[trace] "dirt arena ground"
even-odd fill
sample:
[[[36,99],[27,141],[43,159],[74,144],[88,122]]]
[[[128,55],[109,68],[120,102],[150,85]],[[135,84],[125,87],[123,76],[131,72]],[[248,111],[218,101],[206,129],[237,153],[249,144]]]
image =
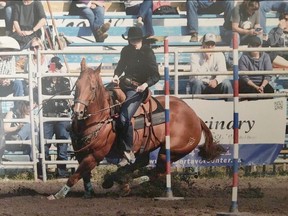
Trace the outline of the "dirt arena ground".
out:
[[[65,184],[66,180],[50,180],[45,183],[41,181],[37,182],[31,181],[0,180],[0,216],[47,216],[52,215],[71,216],[75,215],[88,216],[105,216],[109,215],[122,216],[134,215],[181,216],[201,216],[216,215],[222,212],[229,213],[229,209],[231,205],[231,193],[232,178],[224,177],[226,178],[194,178],[188,181],[180,180],[176,182],[172,181],[172,187],[173,195],[176,199],[182,196],[183,200],[160,200],[154,199],[158,197],[162,198],[166,196],[165,187],[165,183],[161,187],[145,183],[140,186],[134,186],[130,195],[126,197],[119,196],[118,187],[114,185],[110,190],[105,190],[95,183],[94,187],[96,194],[95,198],[89,199],[82,199],[83,187],[81,182],[74,186],[72,190],[65,199],[59,200],[48,201],[47,196],[55,193]],[[284,177],[243,177],[239,179],[238,204],[238,209],[241,215],[281,216],[288,215],[288,176]]]

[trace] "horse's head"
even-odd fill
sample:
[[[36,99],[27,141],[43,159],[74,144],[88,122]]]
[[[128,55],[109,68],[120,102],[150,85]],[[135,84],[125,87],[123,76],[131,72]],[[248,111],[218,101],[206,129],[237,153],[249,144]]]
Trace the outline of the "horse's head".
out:
[[[83,58],[81,62],[81,72],[79,78],[77,79],[75,91],[75,95],[73,111],[78,120],[83,119],[88,116],[87,115],[86,111],[90,103],[92,102],[101,98],[101,96],[97,96],[102,94],[102,98],[103,96],[103,89],[104,89],[101,77],[100,78],[101,64],[95,71],[91,68],[87,67],[86,60]],[[101,103],[101,101],[98,102]]]

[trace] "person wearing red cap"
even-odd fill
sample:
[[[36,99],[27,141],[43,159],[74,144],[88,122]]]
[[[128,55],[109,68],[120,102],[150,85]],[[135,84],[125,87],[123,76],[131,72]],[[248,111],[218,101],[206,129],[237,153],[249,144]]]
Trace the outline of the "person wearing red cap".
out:
[[[149,46],[142,43],[144,38],[141,28],[137,27],[131,27],[128,32],[128,37],[122,36],[129,44],[122,49],[119,62],[114,72],[112,82],[119,84],[126,96],[126,101],[122,104],[119,118],[117,124],[117,139],[120,143],[119,144],[124,147],[124,158],[120,161],[119,166],[124,166],[135,161],[135,156],[133,152],[133,127],[131,121],[131,119],[140,105],[148,94],[148,88],[158,82],[160,78],[160,74],[159,73],[155,55],[153,51]],[[125,71],[125,74],[122,78],[121,76]]]

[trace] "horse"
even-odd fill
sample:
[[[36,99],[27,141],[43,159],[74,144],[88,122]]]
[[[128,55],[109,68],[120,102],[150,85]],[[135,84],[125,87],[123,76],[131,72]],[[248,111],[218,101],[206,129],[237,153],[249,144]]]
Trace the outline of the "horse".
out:
[[[109,153],[117,144],[115,125],[113,123],[117,117],[117,106],[121,106],[120,102],[125,100],[125,96],[119,87],[112,88],[118,93],[117,104],[113,104],[111,89],[104,85],[100,75],[101,69],[101,65],[95,69],[88,67],[84,57],[81,62],[81,72],[75,84],[75,93],[71,131],[71,138],[76,157],[79,163],[78,167],[74,174],[70,176],[65,185],[54,195],[50,195],[47,199],[57,199],[64,198],[67,194],[72,186],[76,184],[82,177],[83,179],[85,192],[84,197],[88,198],[92,197],[94,193],[91,182],[91,172]],[[196,148],[200,142],[202,133],[204,134],[204,144],[199,145],[199,154],[203,159],[212,160],[218,157],[221,153],[225,152],[224,148],[213,140],[212,133],[203,121],[197,115],[192,108],[181,99],[170,95],[170,161],[174,162],[182,158]],[[158,155],[156,166],[153,172],[148,172],[152,180],[166,173],[165,122],[157,124],[147,124],[148,126],[138,129],[134,129],[134,138],[133,149],[136,156],[136,160],[133,164],[129,164],[124,167],[120,167],[113,173],[105,178],[102,187],[107,188],[112,187],[114,182],[116,182],[127,185],[127,176],[136,170],[145,167],[149,164],[149,153],[158,148],[160,149]],[[165,95],[150,98],[157,102],[159,106],[165,107]]]

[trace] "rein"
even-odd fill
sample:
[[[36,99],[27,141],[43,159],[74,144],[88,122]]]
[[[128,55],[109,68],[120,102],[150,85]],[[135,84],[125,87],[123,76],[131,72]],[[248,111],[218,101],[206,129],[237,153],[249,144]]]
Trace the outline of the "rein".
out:
[[[37,116],[43,108],[43,104],[44,104],[48,102],[54,98],[56,96],[60,95],[62,93],[67,93],[65,92],[69,93],[73,92],[76,86],[76,83],[75,83],[72,88],[73,89],[69,90],[58,92],[47,99],[44,103],[43,102],[37,106],[41,108],[39,110],[38,108]],[[81,103],[80,101],[77,102]]]
[[[111,106],[110,106],[106,108],[101,109],[93,113],[88,113],[85,118],[85,119],[91,116],[93,116],[103,112],[107,110],[111,110],[110,109],[121,105],[127,101],[131,100],[135,97],[137,96],[134,96],[129,99],[122,102],[120,102]],[[84,103],[82,100],[76,99],[73,101],[76,103],[80,103],[87,107],[89,105],[87,101],[87,104],[85,100]],[[120,87],[118,87],[113,87],[113,89],[116,89]],[[110,83],[106,84],[104,85],[110,85],[108,84]],[[93,100],[90,101],[94,101],[95,97]]]

